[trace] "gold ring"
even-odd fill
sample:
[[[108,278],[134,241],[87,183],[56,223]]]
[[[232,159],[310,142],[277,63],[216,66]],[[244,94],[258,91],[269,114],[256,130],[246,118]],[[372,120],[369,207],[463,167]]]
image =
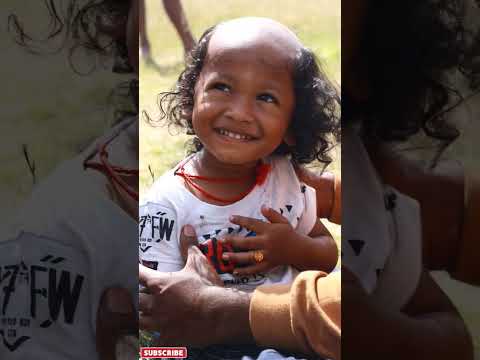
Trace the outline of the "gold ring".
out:
[[[262,250],[255,250],[253,253],[253,255],[255,262],[260,263],[264,260],[264,254]]]

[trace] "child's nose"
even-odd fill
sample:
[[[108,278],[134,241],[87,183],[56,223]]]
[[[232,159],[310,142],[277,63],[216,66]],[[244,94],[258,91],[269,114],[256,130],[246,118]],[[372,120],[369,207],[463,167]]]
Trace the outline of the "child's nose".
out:
[[[243,122],[250,122],[254,120],[254,109],[255,103],[245,96],[236,96],[232,101],[229,107],[227,115],[236,121]]]

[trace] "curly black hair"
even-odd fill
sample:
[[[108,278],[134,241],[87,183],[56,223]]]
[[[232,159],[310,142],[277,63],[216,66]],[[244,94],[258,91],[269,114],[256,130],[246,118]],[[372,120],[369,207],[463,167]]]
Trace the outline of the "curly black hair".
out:
[[[296,102],[290,128],[295,140],[295,145],[291,146],[283,143],[275,150],[274,154],[290,156],[293,162],[304,164],[317,160],[325,164],[331,163],[331,159],[328,153],[335,141],[340,135],[340,97],[336,88],[321,69],[313,52],[306,48],[302,48],[295,60],[293,66],[294,89]],[[218,26],[218,24],[206,30],[195,47],[190,54],[185,68],[178,78],[175,89],[171,91],[164,92],[159,95],[160,119],[153,122],[161,122],[165,120],[168,125],[173,125],[186,130],[188,135],[195,135],[192,123],[192,115],[194,104],[194,88],[201,72],[206,58],[210,38]],[[191,142],[190,153],[200,151],[204,147],[197,136]]]
[[[478,61],[480,53],[479,38],[475,30],[467,28],[465,20],[467,4],[465,0],[406,0],[399,2],[372,0],[367,11],[366,24],[357,57],[366,67],[365,72],[370,93],[366,100],[358,101],[344,88],[342,96],[343,102],[343,113],[342,124],[347,125],[355,119],[361,118],[365,137],[370,141],[404,141],[418,133],[423,133],[440,144],[440,153],[459,136],[459,129],[445,116],[453,109],[460,104],[469,96],[480,89],[480,67]],[[472,93],[465,95],[461,90],[460,85],[449,81],[448,74],[456,71],[464,75]]]
[[[67,46],[69,50],[69,59],[73,69],[79,73],[86,74],[94,71],[95,65],[90,66],[89,70],[80,70],[74,61],[75,55],[78,51],[82,51],[103,57],[116,59],[112,71],[122,73],[130,73],[134,71],[128,61],[125,28],[132,0],[72,0],[68,1],[44,0],[43,2],[50,16],[49,30],[45,36],[35,38],[26,32],[23,24],[15,13],[8,16],[8,30],[14,34],[16,42],[34,53],[44,53],[48,50],[46,44],[50,45],[54,39],[60,40],[58,46],[50,51],[58,52]]]
[[[25,26],[15,13],[8,16],[8,30],[13,34],[15,41],[29,51],[36,54],[55,53],[68,47],[70,65],[75,72],[81,75],[89,75],[95,70],[98,63],[105,60],[113,60],[112,72],[124,74],[133,74],[134,69],[129,62],[127,49],[126,34],[127,20],[132,0],[42,0],[50,17],[49,29],[46,35],[42,37],[34,37],[26,31]],[[138,80],[132,79],[121,83],[113,89],[110,95],[110,100],[114,109],[115,124],[126,117],[138,114]],[[75,60],[75,53],[82,50],[92,56],[83,57],[82,62],[89,58],[92,62],[86,69],[80,70],[80,66]],[[57,44],[56,48],[51,48],[52,43]],[[99,62],[96,57],[101,57]]]

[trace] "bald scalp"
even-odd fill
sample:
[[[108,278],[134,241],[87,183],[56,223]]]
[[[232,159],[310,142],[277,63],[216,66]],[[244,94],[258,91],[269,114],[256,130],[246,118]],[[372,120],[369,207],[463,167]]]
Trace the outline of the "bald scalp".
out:
[[[282,24],[274,20],[268,18],[254,17],[245,17],[224,22],[218,25],[215,29],[209,42],[207,58],[221,55],[222,52],[230,50],[253,50],[258,51],[267,50],[279,60],[284,60],[290,62],[294,60],[303,47],[297,36],[288,28]]]

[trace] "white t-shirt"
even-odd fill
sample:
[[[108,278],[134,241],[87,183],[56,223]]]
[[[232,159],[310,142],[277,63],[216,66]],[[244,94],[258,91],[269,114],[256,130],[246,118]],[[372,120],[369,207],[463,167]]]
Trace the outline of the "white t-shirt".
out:
[[[196,231],[200,245],[214,241],[227,234],[252,236],[255,234],[229,222],[230,215],[238,215],[265,220],[260,210],[263,204],[282,213],[299,233],[308,235],[317,221],[316,210],[315,190],[300,182],[289,160],[284,157],[272,157],[264,160],[271,165],[271,169],[264,183],[255,187],[249,194],[239,201],[229,205],[219,206],[203,202],[186,189],[181,178],[174,175],[174,170],[169,171],[156,181],[152,187],[140,201],[139,242],[139,252],[141,261],[146,265],[160,271],[177,271],[182,269],[184,265],[180,252],[179,240],[181,228],[189,223]],[[264,274],[258,274],[251,276],[235,276],[229,271],[224,271],[226,265],[216,253],[212,258],[220,275],[226,286],[240,288],[245,291],[253,291],[258,285],[276,283],[290,283],[298,272],[290,266],[280,266]],[[212,251],[216,252],[216,246],[212,246]]]
[[[406,304],[417,288],[421,271],[421,225],[420,210],[417,201],[400,193],[388,185],[382,184],[355,129],[345,129],[342,138],[342,184],[343,190],[342,219],[342,264],[348,268],[358,277],[366,291],[373,294],[377,300],[387,308],[398,310]]]
[[[93,171],[83,171],[83,155],[61,165],[33,191],[32,196],[14,219],[15,223],[7,230],[1,232],[0,243],[0,359],[22,360],[27,359],[79,359],[98,359],[95,344],[96,316],[101,295],[106,286],[123,286],[131,291],[135,304],[138,294],[138,261],[134,255],[137,250],[137,222],[109,199],[105,191],[103,175]]]

